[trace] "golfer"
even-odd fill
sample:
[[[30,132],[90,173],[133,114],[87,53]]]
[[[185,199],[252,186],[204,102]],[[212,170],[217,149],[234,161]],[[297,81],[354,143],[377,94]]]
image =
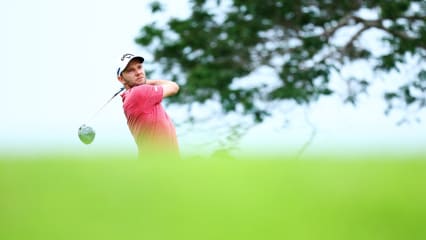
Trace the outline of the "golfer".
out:
[[[144,159],[149,158],[175,158],[179,157],[178,142],[174,125],[161,104],[162,99],[177,94],[179,90],[179,86],[174,82],[166,80],[150,80],[146,79],[145,71],[143,66],[144,58],[142,57],[127,53],[122,56],[119,62],[119,66],[117,72],[117,79],[123,84],[125,91],[122,95],[123,107],[128,126],[138,147],[139,157]]]

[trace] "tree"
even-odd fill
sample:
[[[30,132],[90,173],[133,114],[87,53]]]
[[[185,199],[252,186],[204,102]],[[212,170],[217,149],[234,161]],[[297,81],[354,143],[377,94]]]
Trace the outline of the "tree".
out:
[[[255,122],[261,122],[270,112],[265,103],[290,100],[300,104],[308,104],[317,100],[321,97],[333,94],[334,90],[330,86],[330,77],[333,72],[337,72],[346,64],[356,61],[368,61],[375,72],[383,72],[398,71],[399,66],[407,61],[407,57],[416,55],[420,63],[414,78],[407,79],[394,91],[384,93],[390,111],[399,106],[404,108],[413,107],[423,110],[426,106],[426,72],[425,68],[426,48],[426,27],[425,23],[426,3],[422,0],[362,0],[343,1],[321,0],[231,0],[227,1],[191,0],[191,15],[185,19],[170,18],[164,26],[155,21],[144,26],[135,41],[139,44],[153,49],[154,61],[158,62],[164,72],[172,75],[173,79],[184,85],[174,102],[185,104],[197,102],[202,103],[209,99],[218,99],[225,113],[234,112],[253,116]],[[237,88],[232,85],[236,80],[247,76],[261,66],[266,66],[272,68],[280,82],[277,86],[267,87],[259,80],[260,84]],[[364,79],[354,76],[341,81],[347,81],[351,87],[344,101],[356,104],[358,96],[367,90],[374,79]],[[386,51],[378,53],[359,42],[362,36],[370,34],[372,30],[381,31],[383,36],[380,40],[386,45]],[[353,29],[344,44],[336,41],[337,32],[347,29]],[[150,4],[153,13],[161,13],[163,6],[161,2],[157,1]],[[363,12],[368,12],[371,16],[367,18]]]

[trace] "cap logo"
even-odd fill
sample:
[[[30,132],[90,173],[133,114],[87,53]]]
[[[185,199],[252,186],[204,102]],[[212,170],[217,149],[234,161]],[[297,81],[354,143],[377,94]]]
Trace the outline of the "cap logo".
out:
[[[135,55],[127,53],[125,54],[121,57],[121,61],[124,61],[125,59],[129,59],[135,56]]]

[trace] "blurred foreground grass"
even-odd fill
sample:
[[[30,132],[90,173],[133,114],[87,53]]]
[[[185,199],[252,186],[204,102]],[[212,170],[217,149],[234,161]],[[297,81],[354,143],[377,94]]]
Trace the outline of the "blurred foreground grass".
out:
[[[150,239],[183,239],[187,240],[222,239],[324,239],[328,240],[337,239],[426,239],[426,160],[419,156],[380,159],[379,156],[358,160],[353,156],[351,160],[322,157],[313,157],[299,161],[278,157],[260,160],[261,156],[248,159],[184,159],[180,161],[140,161],[121,155],[68,157],[53,154],[49,156],[19,157],[1,155],[0,166],[0,240],[23,239],[56,239]]]

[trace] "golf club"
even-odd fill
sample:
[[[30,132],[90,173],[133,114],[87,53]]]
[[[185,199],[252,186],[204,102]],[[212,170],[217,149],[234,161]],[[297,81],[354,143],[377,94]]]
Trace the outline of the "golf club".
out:
[[[95,137],[95,132],[92,127],[85,125],[87,124],[83,124],[79,127],[78,132],[79,139],[85,144],[89,144],[92,143]],[[101,108],[91,116],[87,122],[89,122],[97,116],[106,106],[107,105],[120,93],[126,88],[122,87],[119,91],[114,94]]]

